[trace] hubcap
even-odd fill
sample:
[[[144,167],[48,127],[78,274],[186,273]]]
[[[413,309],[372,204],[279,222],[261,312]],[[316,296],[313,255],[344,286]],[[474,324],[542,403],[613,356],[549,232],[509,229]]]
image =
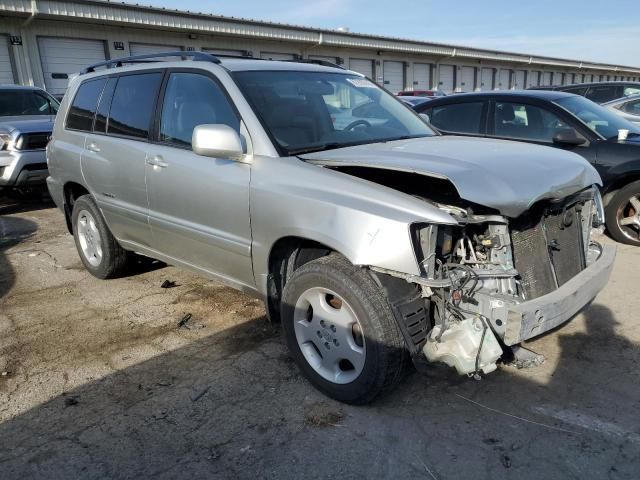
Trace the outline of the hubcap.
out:
[[[640,241],[640,195],[635,195],[628,200],[628,202],[621,207],[618,212],[618,221],[622,231],[628,238],[634,241]]]
[[[91,213],[83,209],[78,216],[76,232],[83,256],[92,266],[97,267],[101,262],[103,254],[101,238],[97,227],[95,219]]]
[[[307,362],[324,379],[337,384],[345,384],[354,381],[361,373],[365,363],[366,347],[361,326],[353,310],[346,301],[334,292],[326,288],[314,287],[302,293],[295,306],[294,326],[296,338],[299,346]]]

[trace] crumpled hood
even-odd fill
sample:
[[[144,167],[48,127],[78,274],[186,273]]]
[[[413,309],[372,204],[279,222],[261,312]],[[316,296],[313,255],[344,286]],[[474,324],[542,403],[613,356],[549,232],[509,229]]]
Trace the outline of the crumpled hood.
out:
[[[55,116],[49,115],[32,115],[28,116],[6,116],[4,117],[0,116],[0,130],[6,131],[11,133],[15,131],[22,133],[47,132],[52,132],[55,119]]]
[[[596,170],[579,155],[559,149],[524,143],[471,137],[437,136],[355,146],[300,155],[300,158],[320,165],[369,167],[410,172],[450,180],[462,199],[492,208],[509,217],[517,217],[539,200],[563,198],[595,184],[601,185],[601,179]]]

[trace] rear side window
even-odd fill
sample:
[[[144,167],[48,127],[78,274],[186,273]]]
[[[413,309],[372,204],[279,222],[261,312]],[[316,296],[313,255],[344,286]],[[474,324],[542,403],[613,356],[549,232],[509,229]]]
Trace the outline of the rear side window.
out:
[[[148,138],[152,118],[156,100],[162,77],[161,72],[144,74],[128,75],[119,77],[113,96],[107,129],[107,133],[136,138]]]
[[[612,85],[605,86],[601,86],[591,87],[585,97],[596,103],[603,103],[621,97],[618,93],[619,87]]]
[[[629,86],[624,88],[623,96],[629,96],[633,95],[640,94],[640,86],[636,87],[633,87]]]
[[[65,126],[69,129],[84,131],[91,131],[99,97],[107,79],[102,78],[85,82],[79,87],[68,113]]]
[[[102,133],[106,133],[107,119],[115,88],[118,78],[110,78],[107,82],[99,101],[94,126],[94,132]]]
[[[441,130],[454,133],[459,133],[480,134],[482,129],[481,125],[483,102],[471,102],[467,103],[461,103],[434,107],[429,115],[431,124]]]
[[[583,96],[584,96],[586,92],[588,87],[574,87],[572,88],[568,88],[564,89],[564,91],[578,95]]]

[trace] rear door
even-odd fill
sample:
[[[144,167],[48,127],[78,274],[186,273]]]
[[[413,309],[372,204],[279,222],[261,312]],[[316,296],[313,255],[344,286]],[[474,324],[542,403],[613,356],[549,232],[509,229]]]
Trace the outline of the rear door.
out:
[[[213,158],[197,155],[191,149],[192,130],[199,124],[225,124],[240,133],[240,117],[222,85],[211,75],[201,71],[181,69],[169,71],[163,90],[161,106],[158,110],[156,141],[149,148],[146,169],[146,175],[149,203],[149,221],[152,232],[152,247],[163,254],[207,273],[217,276],[234,284],[254,285],[251,260],[251,238],[249,208],[250,165],[223,158]]]
[[[148,207],[145,177],[145,165],[146,153],[149,146],[149,136],[163,73],[158,70],[123,75],[109,79],[100,98],[93,132],[88,134],[82,159],[83,173],[96,198],[113,233],[119,240],[128,242],[130,247],[137,245],[149,247],[151,234],[148,224]]]
[[[427,114],[432,125],[441,132],[445,134],[450,134],[472,136],[484,136],[485,132],[487,109],[487,101],[480,99],[462,101],[432,106],[429,102],[421,113]]]

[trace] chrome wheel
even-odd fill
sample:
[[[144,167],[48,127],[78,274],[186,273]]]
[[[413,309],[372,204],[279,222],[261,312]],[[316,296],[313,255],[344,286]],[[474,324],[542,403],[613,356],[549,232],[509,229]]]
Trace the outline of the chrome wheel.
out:
[[[640,240],[640,195],[636,195],[631,197],[628,201],[619,208],[618,213],[618,222],[621,230],[625,236],[634,241]]]
[[[365,364],[366,348],[365,341],[360,323],[353,310],[346,301],[334,292],[325,288],[316,287],[305,291],[300,296],[295,306],[294,323],[295,336],[301,351],[307,362],[321,377],[328,381],[339,384],[345,384],[354,381],[361,373]]]
[[[103,257],[102,241],[100,235],[94,216],[86,210],[81,210],[78,215],[77,219],[76,234],[83,255],[90,264],[95,267],[99,266]]]

